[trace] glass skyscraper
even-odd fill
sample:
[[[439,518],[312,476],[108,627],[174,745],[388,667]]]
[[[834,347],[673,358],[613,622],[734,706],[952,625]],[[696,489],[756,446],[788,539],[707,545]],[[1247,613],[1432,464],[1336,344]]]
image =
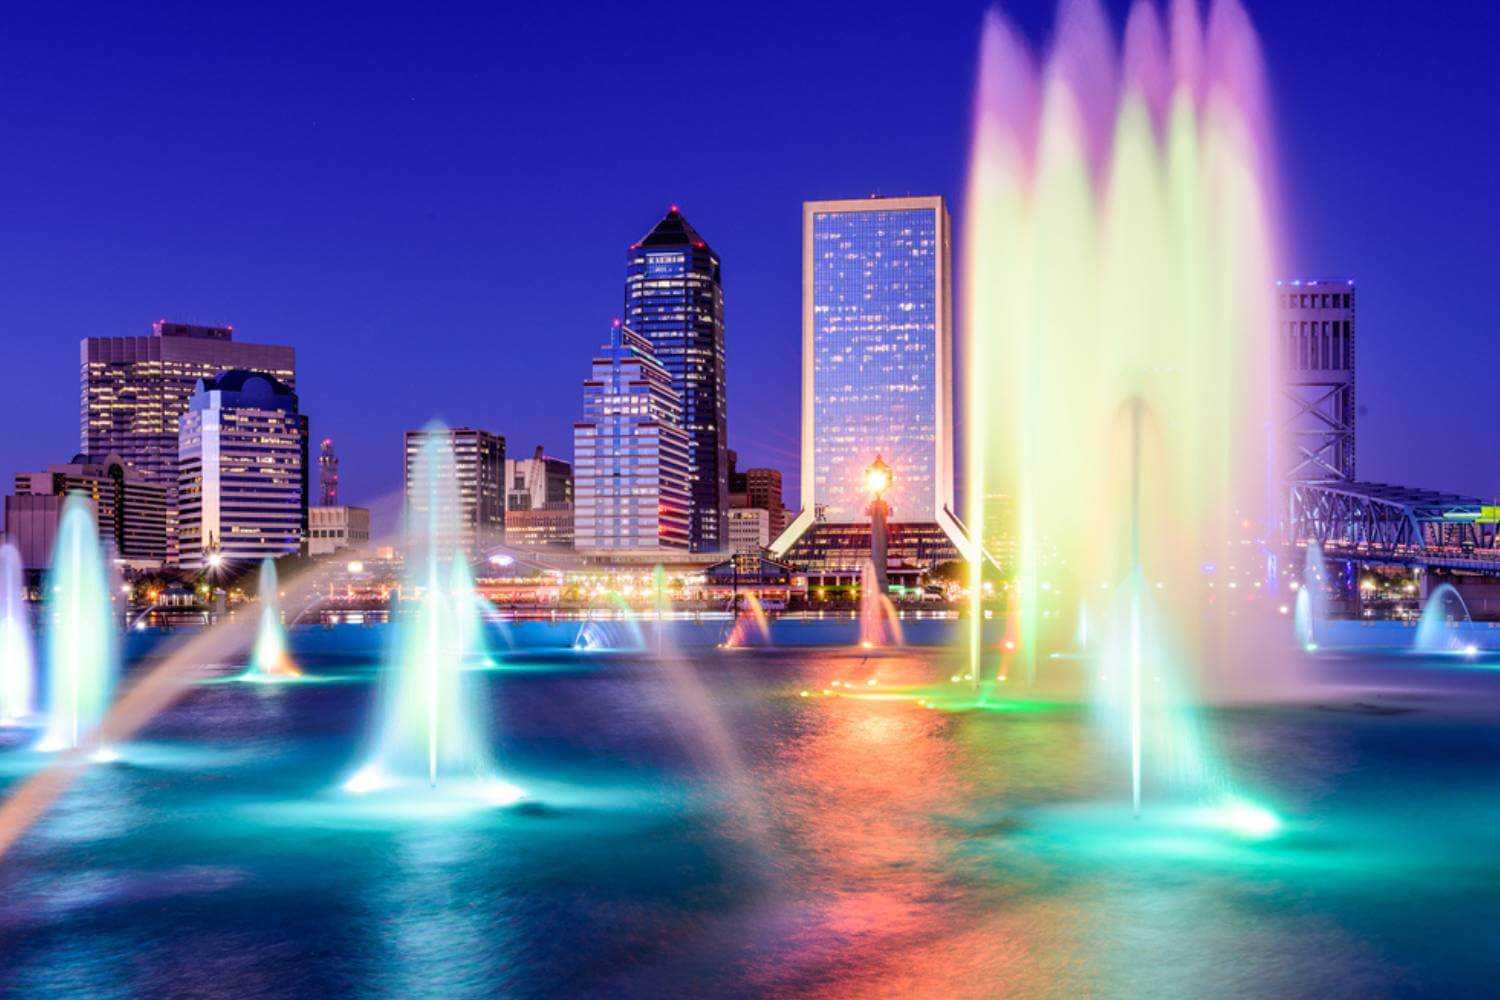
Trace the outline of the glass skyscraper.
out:
[[[689,478],[691,498],[690,545],[693,551],[720,551],[727,545],[728,487],[723,298],[719,258],[673,205],[664,218],[627,252],[625,325],[647,339],[682,403],[681,425],[689,438]]]
[[[885,494],[895,522],[934,524],[961,549],[962,532],[953,515],[951,239],[949,214],[941,196],[811,202],[804,205],[803,250],[803,399],[801,513],[772,549],[782,555],[815,523],[867,524],[864,471],[878,456],[891,466],[892,484]]]

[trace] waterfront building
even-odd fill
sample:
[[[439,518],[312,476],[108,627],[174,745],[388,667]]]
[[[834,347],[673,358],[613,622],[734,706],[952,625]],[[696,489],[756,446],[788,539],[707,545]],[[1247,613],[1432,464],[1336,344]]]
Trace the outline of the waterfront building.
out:
[[[505,525],[505,440],[503,436],[480,429],[466,427],[448,428],[435,425],[424,429],[407,431],[404,436],[405,517],[408,525],[418,524],[429,515],[429,497],[444,495],[445,491],[434,491],[424,477],[429,464],[421,461],[422,450],[430,437],[435,436],[452,452],[452,474],[456,480],[454,494],[458,507],[456,519],[458,538],[436,540],[442,549],[452,545],[471,554],[479,554],[503,541]],[[446,474],[447,462],[436,463],[432,474]],[[437,523],[447,523],[447,517],[437,517]]]
[[[200,381],[180,421],[179,440],[178,518],[181,566],[189,571],[203,568],[215,553],[230,563],[246,564],[300,551],[308,528],[309,469],[307,416],[299,412],[298,397],[288,385],[264,373],[234,370]]]
[[[691,499],[690,544],[693,551],[712,552],[724,548],[728,499],[727,417],[725,381],[724,302],[719,258],[674,205],[649,233],[628,249],[625,295],[625,325],[649,341],[658,362],[669,374],[682,408],[680,423],[689,438],[689,476]]]
[[[651,342],[616,320],[609,340],[593,360],[591,376],[584,382],[584,415],[574,426],[575,546],[580,552],[615,555],[634,552],[652,554],[690,548],[689,438],[680,425],[681,401],[670,376],[655,356]]]
[[[364,549],[370,541],[370,512],[366,507],[318,505],[310,508],[308,512],[308,555],[313,556],[323,556],[346,550],[357,552]]]
[[[1277,282],[1278,341],[1284,370],[1285,478],[1291,481],[1356,481],[1356,291],[1353,281],[1345,279],[1300,279]]]
[[[319,506],[327,508],[338,507],[339,481],[339,461],[331,438],[326,438],[321,442],[318,463],[320,485],[319,498]]]
[[[50,466],[43,471],[16,474],[12,494],[6,501],[6,534],[20,547],[24,566],[41,569],[48,564],[63,497],[78,492],[90,500],[99,534],[111,557],[134,569],[159,569],[167,558],[168,496],[166,486],[151,481],[116,455],[93,457],[79,454],[67,463]],[[56,504],[39,498],[54,497]]]
[[[825,576],[852,573],[869,557],[869,521],[865,471],[878,456],[891,466],[891,482],[884,495],[892,510],[890,559],[913,559],[922,570],[969,547],[953,511],[953,420],[951,242],[949,214],[941,196],[808,202],[803,210],[803,363],[801,511],[772,545],[773,556],[811,574],[815,565]],[[842,551],[847,545],[863,546],[862,551]]]

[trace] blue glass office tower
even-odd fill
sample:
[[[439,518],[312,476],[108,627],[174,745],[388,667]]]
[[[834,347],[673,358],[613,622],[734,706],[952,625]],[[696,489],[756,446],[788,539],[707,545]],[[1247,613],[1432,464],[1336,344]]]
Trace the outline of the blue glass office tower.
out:
[[[878,457],[891,467],[891,484],[885,494],[894,524],[929,525],[933,551],[963,548],[963,531],[953,515],[953,400],[950,218],[942,198],[934,196],[809,202],[803,208],[802,511],[771,549],[781,557],[816,525],[869,526],[865,471]]]
[[[682,426],[689,437],[689,473],[691,500],[690,543],[692,551],[722,551],[727,544],[728,483],[723,298],[719,258],[674,205],[647,235],[628,249],[625,297],[625,325],[649,341],[654,355],[671,377],[672,387],[682,400]]]

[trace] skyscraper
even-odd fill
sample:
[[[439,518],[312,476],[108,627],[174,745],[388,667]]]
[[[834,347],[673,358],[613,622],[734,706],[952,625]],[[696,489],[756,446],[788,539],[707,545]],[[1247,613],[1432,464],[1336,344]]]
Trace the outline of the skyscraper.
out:
[[[1286,478],[1293,481],[1356,480],[1355,286],[1352,280],[1284,280],[1277,284],[1279,331],[1284,373],[1286,449]]]
[[[445,488],[436,488],[425,476],[446,475],[450,467],[445,459],[435,463],[423,460],[423,449],[430,435],[440,438],[452,453],[452,474],[456,479],[456,487],[452,494],[459,506],[456,517],[460,537],[453,539],[435,539],[441,549],[455,547],[475,554],[503,539],[505,519],[504,494],[505,440],[503,436],[475,428],[447,428],[435,425],[421,430],[407,431],[404,436],[405,513],[409,531],[429,512],[429,498],[451,495]]]
[[[803,368],[801,512],[771,548],[778,557],[788,554],[813,527],[858,526],[858,530],[835,530],[823,541],[808,539],[804,544],[826,568],[838,562],[829,549],[868,546],[868,496],[864,488],[864,471],[879,456],[891,467],[891,484],[884,495],[892,510],[891,559],[921,563],[956,555],[967,546],[953,512],[953,488],[951,243],[949,214],[941,196],[809,202],[803,212]]]
[[[575,548],[595,553],[689,549],[690,497],[688,475],[689,436],[680,428],[681,403],[667,371],[657,359],[648,340],[616,321],[609,341],[593,360],[592,374],[584,383],[584,415],[574,426]]]
[[[147,481],[143,475],[115,456],[93,457],[79,454],[68,463],[49,466],[45,471],[16,474],[13,495],[6,497],[6,536],[18,545],[26,568],[42,568],[48,565],[64,496],[81,492],[91,503],[99,533],[111,556],[136,569],[160,569],[167,555],[167,491],[164,485]]]
[[[190,570],[202,568],[215,551],[228,561],[244,564],[299,551],[307,534],[309,501],[308,423],[291,388],[268,375],[234,369],[215,378],[201,379],[180,422],[179,441],[178,517],[181,566]]]
[[[681,426],[689,437],[689,476],[691,496],[690,544],[693,551],[719,551],[726,545],[728,497],[723,293],[719,258],[674,205],[656,226],[628,250],[625,301],[625,325],[649,341],[659,363],[668,372],[682,407]]]

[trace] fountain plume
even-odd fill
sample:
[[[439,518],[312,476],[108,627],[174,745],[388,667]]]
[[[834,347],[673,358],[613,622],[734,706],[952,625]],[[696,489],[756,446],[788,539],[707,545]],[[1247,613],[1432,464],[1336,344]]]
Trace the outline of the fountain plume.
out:
[[[260,681],[272,681],[294,679],[302,675],[290,656],[281,613],[278,576],[274,560],[268,557],[262,561],[259,573],[258,596],[261,607],[257,634],[246,679]]]
[[[108,574],[90,502],[78,493],[66,497],[46,581],[47,726],[38,749],[52,751],[76,749],[102,718],[109,705],[118,669],[118,638]]]
[[[15,546],[7,543],[0,550],[0,725],[12,725],[30,718],[35,710],[35,669],[30,619],[23,593],[23,571],[19,552]]]

